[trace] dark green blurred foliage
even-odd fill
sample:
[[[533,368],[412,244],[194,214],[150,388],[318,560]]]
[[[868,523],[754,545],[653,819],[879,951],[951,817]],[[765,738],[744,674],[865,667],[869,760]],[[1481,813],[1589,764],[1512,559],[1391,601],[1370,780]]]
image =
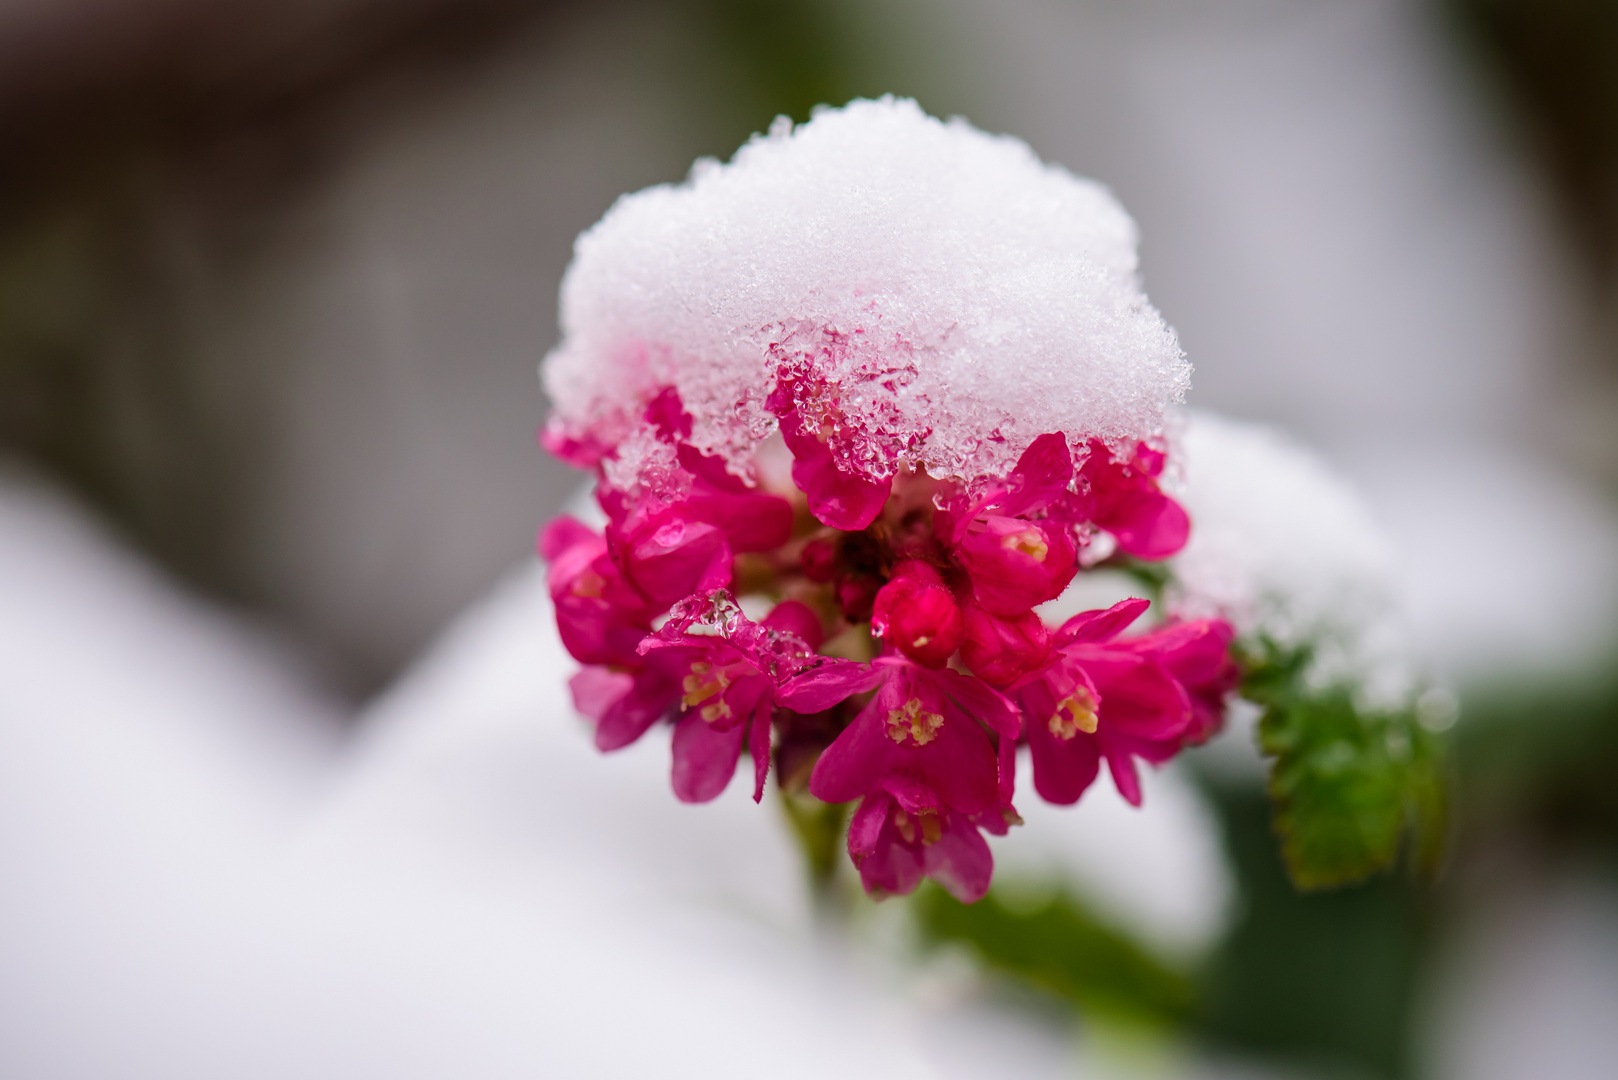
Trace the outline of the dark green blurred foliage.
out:
[[[775,115],[786,115],[797,121],[807,120],[816,104],[840,105],[855,96],[882,92],[873,86],[862,86],[861,34],[841,7],[821,0],[699,0],[697,14],[706,21],[716,48],[730,61],[739,99],[736,103],[751,131],[763,129]],[[736,143],[747,133],[739,132]]]
[[[1413,711],[1369,712],[1357,708],[1347,687],[1311,687],[1304,678],[1311,658],[1307,651],[1286,651],[1265,642],[1245,661],[1242,696],[1265,709],[1259,724],[1259,749],[1272,760],[1268,789],[1275,805],[1274,826],[1291,880],[1301,889],[1331,888],[1360,879],[1391,866],[1407,834],[1417,865],[1431,871],[1441,854],[1446,822],[1443,759],[1439,740],[1416,723]]]
[[[1422,888],[1410,875],[1385,875],[1363,884],[1328,892],[1301,893],[1293,887],[1273,839],[1270,804],[1263,793],[1246,786],[1204,785],[1218,812],[1241,899],[1239,919],[1207,963],[1193,1029],[1208,1042],[1258,1056],[1290,1060],[1328,1075],[1365,1075],[1398,1079],[1412,1074],[1412,1009],[1430,939]]]
[[[1325,892],[1301,893],[1292,885],[1275,843],[1269,799],[1250,785],[1204,784],[1217,812],[1241,899],[1235,926],[1196,971],[1164,959],[1102,919],[1071,893],[1058,893],[1030,911],[1004,901],[1000,886],[976,905],[964,906],[934,885],[923,886],[914,905],[926,941],[968,944],[989,970],[1068,1001],[1086,1018],[1190,1036],[1216,1049],[1304,1067],[1314,1075],[1400,1079],[1412,1075],[1412,1010],[1432,936],[1423,887],[1409,875],[1384,875],[1364,884]]]
[[[917,896],[914,909],[929,941],[968,944],[989,968],[1072,1002],[1089,1017],[1157,1027],[1179,1026],[1191,1017],[1196,990],[1191,976],[1158,957],[1124,933],[1108,925],[1071,894],[1059,892],[1033,910],[1026,912],[1007,906],[995,890],[975,905],[963,905],[942,889],[929,883]]]
[[[1480,846],[1501,835],[1530,839],[1540,848],[1581,858],[1595,852],[1618,866],[1618,670],[1586,678],[1478,688],[1465,697],[1464,720],[1455,728],[1454,755],[1463,783],[1460,791],[1463,846]]]

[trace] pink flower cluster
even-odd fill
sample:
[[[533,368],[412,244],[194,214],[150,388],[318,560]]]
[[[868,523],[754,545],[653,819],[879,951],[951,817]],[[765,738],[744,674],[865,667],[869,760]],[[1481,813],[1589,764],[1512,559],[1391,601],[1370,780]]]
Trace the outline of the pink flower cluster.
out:
[[[645,420],[670,449],[677,482],[630,495],[605,481],[612,451],[550,440],[550,449],[602,476],[597,497],[609,520],[602,535],[567,516],[550,523],[541,536],[561,639],[583,668],[571,683],[577,708],[595,722],[595,743],[605,752],[629,745],[661,720],[672,724],[673,792],[688,803],[714,799],[728,785],[746,748],[758,800],[773,761],[779,784],[831,803],[856,803],[847,848],[872,895],[906,894],[929,876],[968,903],[986,893],[994,865],[983,831],[1000,836],[1021,820],[1013,806],[1017,747],[1028,746],[1036,792],[1051,803],[1073,804],[1106,766],[1123,797],[1141,803],[1136,759],[1157,765],[1216,731],[1238,674],[1230,653],[1233,628],[1223,620],[1172,621],[1143,634],[1124,636],[1149,603],[1135,598],[1048,627],[1034,608],[1060,595],[1079,571],[1083,552],[1105,530],[1121,552],[1142,560],[1166,559],[1186,543],[1189,519],[1158,485],[1164,457],[1143,443],[1121,457],[1094,439],[1074,446],[1059,432],[1034,439],[1008,477],[982,484],[943,483],[915,470],[884,480],[853,473],[783,388],[770,400],[792,459],[793,492],[752,487],[688,443],[691,421],[670,389],[649,404]],[[735,596],[768,597],[774,604],[760,622],[747,617]]]

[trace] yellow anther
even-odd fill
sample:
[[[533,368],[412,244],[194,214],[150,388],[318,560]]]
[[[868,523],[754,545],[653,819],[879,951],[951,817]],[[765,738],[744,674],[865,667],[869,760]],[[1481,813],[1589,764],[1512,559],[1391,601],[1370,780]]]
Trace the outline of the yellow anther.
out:
[[[602,598],[607,584],[605,579],[592,570],[587,569],[572,582],[571,592],[575,597],[594,598]]]
[[[942,832],[942,820],[936,811],[922,810],[912,815],[902,810],[896,809],[894,813],[894,824],[902,839],[907,843],[913,844],[917,842],[919,828],[919,840],[924,846],[933,844],[940,839]]]
[[[1093,735],[1098,726],[1097,703],[1087,688],[1080,687],[1058,704],[1056,712],[1049,718],[1048,727],[1051,734],[1064,741],[1072,740],[1080,731]]]
[[[1039,562],[1043,562],[1047,557],[1049,548],[1041,531],[1036,528],[1030,528],[1018,533],[1009,534],[1002,539],[1002,545],[1008,550],[1017,551]]]
[[[924,711],[922,704],[917,698],[910,698],[901,709],[890,710],[887,719],[886,733],[896,743],[904,745],[907,737],[917,746],[924,746],[936,738],[944,723],[943,715]]]
[[[702,711],[703,719],[711,722],[731,715],[729,707],[721,696],[733,681],[724,669],[700,661],[692,664],[691,671],[682,681],[682,708],[690,708],[717,698],[718,702],[706,706]]]

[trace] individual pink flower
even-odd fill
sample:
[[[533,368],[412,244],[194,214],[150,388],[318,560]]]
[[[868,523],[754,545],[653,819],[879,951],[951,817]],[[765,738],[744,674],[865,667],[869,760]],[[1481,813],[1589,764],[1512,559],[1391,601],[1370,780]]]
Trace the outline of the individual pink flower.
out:
[[[1170,557],[1184,546],[1189,536],[1190,521],[1182,507],[1162,492],[1157,481],[1164,467],[1164,455],[1141,442],[1130,460],[1117,460],[1100,440],[1091,440],[1089,455],[1081,470],[1094,500],[1093,523],[1113,534],[1121,550],[1144,560],[1158,560]]]
[[[804,605],[791,600],[778,605],[760,625],[748,620],[725,593],[681,603],[657,635],[647,638],[640,647],[647,663],[677,679],[678,695],[674,715],[672,784],[677,797],[686,802],[706,802],[720,795],[732,777],[745,741],[754,763],[754,801],[761,799],[769,764],[771,721],[778,685],[814,665],[821,634],[818,621]]]
[[[1117,642],[1118,646],[1154,659],[1186,690],[1193,715],[1183,738],[1186,745],[1202,744],[1222,728],[1227,700],[1240,683],[1241,669],[1230,652],[1236,629],[1222,618],[1173,622],[1141,636]]]
[[[993,874],[993,857],[976,824],[966,815],[952,809],[908,811],[884,789],[863,797],[849,824],[848,851],[860,873],[864,891],[877,898],[913,893],[923,877],[931,877],[964,904],[976,902],[987,892]]]
[[[882,680],[876,694],[821,756],[811,775],[809,791],[824,802],[848,802],[883,788],[908,812],[955,810],[969,814],[984,812],[1011,799],[1014,776],[1014,755],[1019,723],[1015,707],[987,684],[949,669],[932,670],[895,655],[874,660],[867,677]],[[849,685],[868,690],[870,682],[856,683],[851,675]]]
[[[627,583],[609,555],[607,540],[570,516],[556,518],[540,533],[539,549],[548,562],[547,583],[554,604],[560,637],[571,655],[583,664],[637,664],[637,647],[650,629],[650,617],[654,612],[644,595]]]
[[[687,597],[706,594],[729,584],[735,554],[772,550],[786,542],[792,531],[792,509],[786,499],[747,487],[741,479],[729,473],[721,461],[701,453],[682,440],[690,436],[691,422],[672,387],[655,396],[645,411],[645,418],[674,449],[685,491],[672,502],[646,492],[633,496],[605,487],[598,490],[598,500],[609,518],[606,541],[625,578],[662,610]]]
[[[954,595],[935,568],[920,560],[909,560],[896,567],[892,578],[876,595],[871,616],[872,634],[918,663],[933,668],[942,667],[957,650],[963,640],[964,624],[962,613]]]
[[[972,499],[958,494],[935,519],[935,528],[970,577],[975,601],[985,611],[995,616],[1014,617],[1061,594],[1076,573],[1081,524],[1090,516],[1089,498],[1069,491],[1075,476],[1066,437],[1052,432],[1034,440],[1004,483],[990,487]]]
[[[1010,618],[993,615],[974,602],[965,608],[961,658],[975,675],[998,687],[1005,687],[1045,664],[1050,655],[1050,633],[1036,612],[1026,611]]]
[[[1188,695],[1176,680],[1152,657],[1115,646],[1114,639],[1148,607],[1147,600],[1125,600],[1109,609],[1084,613],[1068,621],[1056,634],[1059,643],[1045,669],[1025,678],[1013,691],[1022,710],[1033,764],[1035,789],[1047,802],[1073,804],[1095,779],[1101,760],[1106,759],[1120,793],[1135,806],[1141,799],[1133,758],[1138,755],[1156,763],[1177,751],[1192,717]]]

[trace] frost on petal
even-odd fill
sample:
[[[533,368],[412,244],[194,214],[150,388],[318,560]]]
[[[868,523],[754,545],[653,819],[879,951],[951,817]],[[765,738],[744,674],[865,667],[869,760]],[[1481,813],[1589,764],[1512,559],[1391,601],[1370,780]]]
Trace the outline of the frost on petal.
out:
[[[544,384],[555,406],[546,442],[582,462],[595,458],[620,487],[668,469],[673,456],[656,445],[676,436],[738,477],[756,476],[756,448],[778,426],[790,443],[815,513],[835,528],[862,528],[880,511],[888,481],[908,466],[962,481],[1007,476],[1036,438],[1053,432],[1118,447],[1155,435],[1188,386],[1189,368],[1173,334],[1140,291],[1134,223],[1103,187],[1041,162],[1023,142],[928,118],[913,101],[887,98],[820,112],[798,128],[783,123],[745,145],[728,164],[699,162],[685,183],[655,187],[624,198],[579,240],[562,288],[562,341],[544,364]],[[646,408],[672,387],[691,422],[687,438],[678,417]]]

